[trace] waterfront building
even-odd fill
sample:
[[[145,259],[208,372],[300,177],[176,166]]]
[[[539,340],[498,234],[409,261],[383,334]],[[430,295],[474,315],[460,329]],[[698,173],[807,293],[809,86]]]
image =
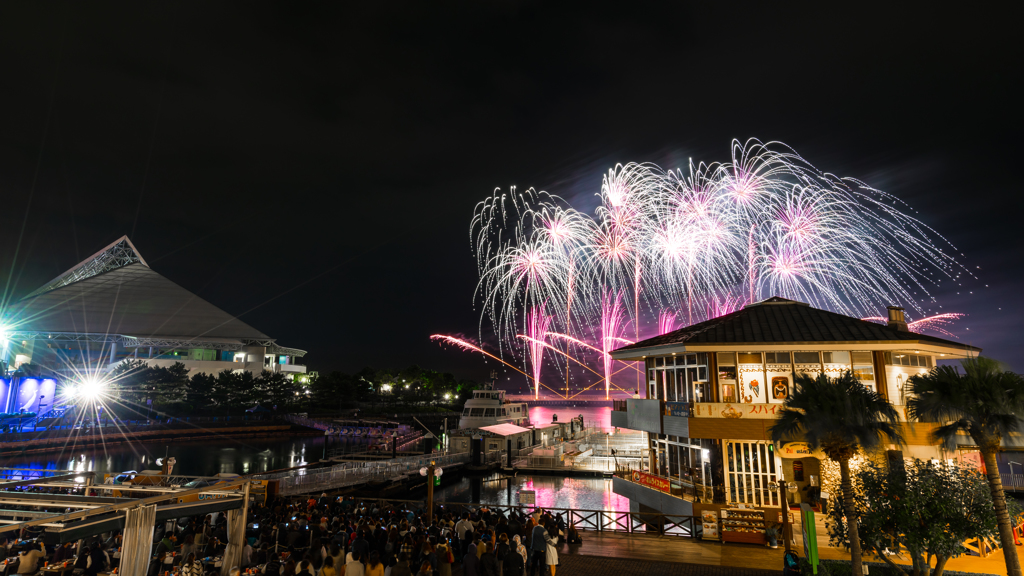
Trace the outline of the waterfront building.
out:
[[[821,496],[823,454],[811,452],[805,443],[793,442],[774,447],[768,431],[787,397],[793,392],[793,374],[838,376],[850,370],[861,383],[892,403],[900,414],[906,445],[902,449],[904,457],[977,460],[967,438],[960,453],[950,454],[928,440],[934,423],[906,423],[907,382],[910,376],[930,370],[939,360],[978,356],[980,349],[957,342],[908,331],[902,307],[889,307],[887,326],[814,308],[805,303],[774,297],[723,316],[629,345],[611,352],[615,360],[644,362],[647,386],[633,399],[616,401],[611,418],[612,426],[647,432],[649,472],[613,478],[613,491],[630,498],[632,511],[693,515],[695,498],[728,506],[779,507],[780,495],[770,487],[782,478],[797,487],[788,495],[790,503],[816,503]]]
[[[300,362],[306,351],[279,345],[276,340],[166,278],[150,267],[125,235],[8,307],[2,318],[2,358],[13,371],[27,364],[52,374],[99,374],[128,359],[136,359],[152,366],[169,366],[179,361],[193,373],[218,373],[225,370],[259,373],[270,371],[302,379],[307,369]]]

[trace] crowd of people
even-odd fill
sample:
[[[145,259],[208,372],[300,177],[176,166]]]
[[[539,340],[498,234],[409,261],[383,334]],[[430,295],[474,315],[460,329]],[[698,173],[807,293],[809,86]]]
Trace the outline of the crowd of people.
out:
[[[472,511],[452,512],[438,505],[431,516],[423,509],[371,501],[359,502],[351,498],[331,498],[324,494],[317,498],[277,502],[271,506],[253,509],[248,528],[250,536],[242,560],[242,569],[256,569],[259,574],[277,576],[450,576],[453,565],[461,564],[463,576],[555,576],[561,542],[580,543],[579,535],[574,526],[567,526],[560,515],[553,516],[537,510],[527,515],[515,510],[509,515],[483,507]]]
[[[463,576],[556,576],[561,543],[581,543],[578,531],[561,517],[536,510],[526,513],[514,509],[509,514],[483,506],[477,509],[452,511],[439,504],[430,516],[423,507],[372,500],[358,501],[350,497],[329,497],[324,494],[317,497],[275,500],[270,505],[250,505],[241,560],[233,569],[238,573],[283,576],[451,576],[453,566],[461,565]],[[160,576],[169,572],[178,576],[200,576],[221,571],[216,562],[223,557],[228,538],[226,514],[211,514],[156,525],[148,576]],[[121,532],[91,536],[77,543],[46,545],[41,534],[24,533],[19,541],[5,543],[8,555],[20,553],[16,566],[5,567],[7,574],[35,574],[44,563],[73,565],[75,574],[94,576],[117,568],[122,546]]]

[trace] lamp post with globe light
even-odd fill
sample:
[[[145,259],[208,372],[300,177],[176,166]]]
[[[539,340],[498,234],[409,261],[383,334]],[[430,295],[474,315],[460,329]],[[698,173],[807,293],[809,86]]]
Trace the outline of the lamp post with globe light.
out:
[[[781,479],[776,482],[770,482],[768,486],[771,491],[779,491],[783,525],[782,536],[784,543],[785,552],[791,552],[791,527],[789,521],[789,509],[787,491],[791,488],[795,490],[796,486]]]

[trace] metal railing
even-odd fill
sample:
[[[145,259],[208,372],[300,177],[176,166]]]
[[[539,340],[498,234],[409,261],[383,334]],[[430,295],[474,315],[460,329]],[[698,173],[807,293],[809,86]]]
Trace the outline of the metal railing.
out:
[[[1007,489],[1020,489],[1024,488],[1024,474],[1000,473],[1001,480],[1004,488]]]
[[[440,454],[401,458],[383,461],[361,462],[348,462],[326,468],[310,470],[304,469],[271,474],[255,475],[253,479],[278,481],[278,493],[283,495],[332,490],[368,482],[381,482],[398,479],[414,473],[419,474],[420,468],[427,466],[432,462],[441,467],[470,462],[470,453],[464,453],[444,455]],[[491,452],[489,458],[499,459],[501,452]]]
[[[511,511],[516,510],[528,512],[539,509],[554,516],[561,514],[566,526],[574,525],[580,531],[629,533],[692,538],[700,538],[701,520],[699,516],[683,516],[658,513],[640,513],[562,508],[486,504],[486,507],[493,512],[500,511],[507,516]],[[478,503],[442,502],[438,500],[434,503],[443,505],[446,511],[458,515],[465,511],[474,511],[482,506]],[[373,502],[403,506],[411,504],[418,508],[424,506],[423,500],[363,499],[363,502]]]

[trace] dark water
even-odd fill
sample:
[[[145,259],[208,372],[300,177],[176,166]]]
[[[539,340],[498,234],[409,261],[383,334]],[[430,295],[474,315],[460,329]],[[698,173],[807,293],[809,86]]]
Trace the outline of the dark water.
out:
[[[17,468],[36,468],[95,472],[100,480],[104,474],[134,470],[157,469],[155,460],[167,454],[176,458],[174,472],[181,475],[208,476],[220,473],[250,474],[297,466],[322,459],[327,450],[342,449],[357,451],[366,450],[366,440],[361,441],[319,436],[297,436],[276,438],[207,440],[188,442],[123,444],[106,448],[69,449],[62,452],[0,458],[0,467]],[[628,501],[611,493],[609,480],[539,476],[535,478],[519,477],[513,483],[512,497],[515,504],[518,489],[535,489],[537,505],[547,507],[565,507],[600,510],[628,510]],[[505,482],[493,482],[464,478],[458,484],[440,489],[438,496],[454,502],[508,503],[508,492]],[[610,408],[578,407],[557,408],[535,407],[530,410],[531,420],[536,423],[550,422],[554,413],[563,421],[582,414],[587,426],[607,428],[610,424]]]
[[[329,439],[322,436],[301,436],[252,439],[230,439],[164,443],[153,442],[70,450],[64,452],[0,458],[0,467],[57,469],[79,471],[95,471],[100,479],[103,474],[128,470],[156,469],[155,460],[167,454],[176,458],[174,473],[183,475],[206,476],[222,473],[248,474],[296,466],[320,460],[324,455],[325,449],[350,446],[337,439]]]

